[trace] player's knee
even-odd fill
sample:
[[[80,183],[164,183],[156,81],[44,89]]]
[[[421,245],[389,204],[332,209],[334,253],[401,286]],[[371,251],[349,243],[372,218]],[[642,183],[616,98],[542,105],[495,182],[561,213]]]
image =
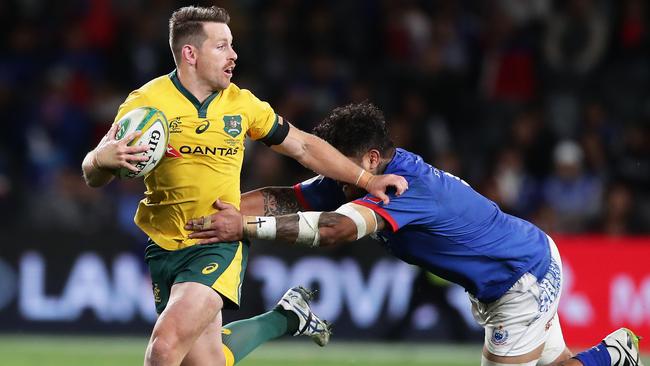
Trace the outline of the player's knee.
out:
[[[167,365],[179,357],[176,353],[178,348],[177,343],[172,337],[167,337],[153,336],[148,346],[145,357],[146,359],[146,365],[154,366],[159,365]]]
[[[222,366],[233,366],[234,364],[234,358],[230,358],[226,357],[225,352],[227,352],[223,349],[216,351],[212,353],[211,359],[215,361],[215,365]],[[228,352],[232,352],[229,349]]]
[[[187,286],[194,286],[192,290],[185,293],[179,298],[174,298],[167,307],[167,312],[186,314],[194,311],[199,312],[205,316],[211,322],[221,310],[223,306],[223,301],[220,294],[212,289],[201,284],[195,283],[191,283]]]
[[[203,306],[200,308],[206,309],[210,309],[210,311],[215,314],[209,318],[213,318],[216,317],[223,307],[223,301],[220,295],[219,294],[215,292],[215,293],[205,297]]]

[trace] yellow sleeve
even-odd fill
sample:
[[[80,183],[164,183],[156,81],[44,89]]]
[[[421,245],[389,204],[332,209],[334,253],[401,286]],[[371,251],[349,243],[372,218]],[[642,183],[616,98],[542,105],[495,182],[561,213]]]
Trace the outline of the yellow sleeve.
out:
[[[253,140],[262,140],[273,132],[277,126],[278,121],[278,117],[269,103],[261,101],[249,91],[243,89],[242,92],[248,94],[248,109],[249,127],[247,133]]]
[[[127,113],[137,108],[147,106],[150,104],[148,98],[139,90],[135,90],[130,93],[126,99],[120,106],[118,110],[117,114],[114,120],[114,123],[118,121]]]

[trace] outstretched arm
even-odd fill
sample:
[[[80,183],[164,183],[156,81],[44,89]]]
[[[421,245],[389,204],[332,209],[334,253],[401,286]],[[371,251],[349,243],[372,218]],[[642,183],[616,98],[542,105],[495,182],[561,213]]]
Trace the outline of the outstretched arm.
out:
[[[314,135],[304,132],[289,124],[289,130],[287,135],[281,143],[270,147],[275,151],[291,157],[315,172],[335,180],[358,186],[364,189],[387,204],[389,199],[385,192],[388,187],[395,187],[397,195],[401,195],[408,187],[408,183],[403,177],[391,174],[377,175],[371,174],[354,163],[325,141]]]
[[[309,208],[303,206],[297,196],[294,187],[265,187],[242,194],[240,208],[242,216],[278,216],[292,214]],[[226,220],[223,214],[218,211],[224,208],[229,208],[229,204],[223,204],[218,200],[212,204],[218,212],[195,219],[190,220],[190,222],[217,222],[221,219],[219,237],[229,237],[229,235],[234,235],[232,240],[237,240],[241,226],[239,222],[241,214],[231,220]],[[219,242],[218,237],[202,236],[202,243]],[[198,230],[190,226],[186,226],[186,230]],[[216,233],[214,230],[207,230],[211,232]]]
[[[286,243],[309,247],[328,246],[341,243],[351,242],[384,228],[385,224],[384,220],[373,211],[366,207],[352,203],[348,203],[342,206],[334,212],[302,212],[274,217],[270,216],[243,216],[234,206],[217,201],[219,213],[190,220],[186,225],[186,229],[194,231],[189,237],[199,239],[199,244],[240,240],[244,238],[253,239],[278,240]]]
[[[265,187],[242,194],[240,207],[242,215],[259,216],[277,216],[295,213],[302,209],[296,197],[293,187]]]

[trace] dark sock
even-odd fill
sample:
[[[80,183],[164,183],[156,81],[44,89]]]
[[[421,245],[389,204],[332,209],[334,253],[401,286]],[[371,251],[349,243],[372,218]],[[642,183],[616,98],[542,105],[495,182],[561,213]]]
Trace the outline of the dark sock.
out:
[[[287,330],[285,334],[293,335],[298,330],[300,322],[298,316],[294,312],[285,310],[282,306],[278,305],[272,310],[279,312],[285,316],[287,321]]]
[[[606,346],[602,342],[600,344],[578,354],[574,358],[578,359],[584,366],[611,366],[611,358]]]
[[[234,363],[238,362],[260,345],[268,341],[282,336],[286,334],[293,334],[298,330],[299,320],[297,315],[278,306],[271,311],[251,318],[233,322],[228,324],[223,327],[222,336],[223,345],[228,348],[234,358]]]

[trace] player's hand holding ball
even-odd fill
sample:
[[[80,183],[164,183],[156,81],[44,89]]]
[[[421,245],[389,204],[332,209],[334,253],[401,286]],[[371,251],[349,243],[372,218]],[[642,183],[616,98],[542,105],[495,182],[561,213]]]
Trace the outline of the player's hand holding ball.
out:
[[[149,146],[129,146],[130,142],[142,135],[142,131],[134,131],[125,136],[121,139],[115,139],[119,128],[119,123],[114,123],[95,149],[93,153],[92,163],[95,168],[114,171],[124,168],[135,173],[139,171],[134,164],[147,161],[149,157],[140,154],[148,150]]]
[[[95,168],[108,170],[120,178],[134,178],[144,176],[155,168],[162,159],[166,150],[169,138],[167,121],[163,113],[154,107],[141,107],[133,110],[124,115],[118,122],[113,124],[111,128],[101,141],[95,150],[92,159],[92,163]]]

